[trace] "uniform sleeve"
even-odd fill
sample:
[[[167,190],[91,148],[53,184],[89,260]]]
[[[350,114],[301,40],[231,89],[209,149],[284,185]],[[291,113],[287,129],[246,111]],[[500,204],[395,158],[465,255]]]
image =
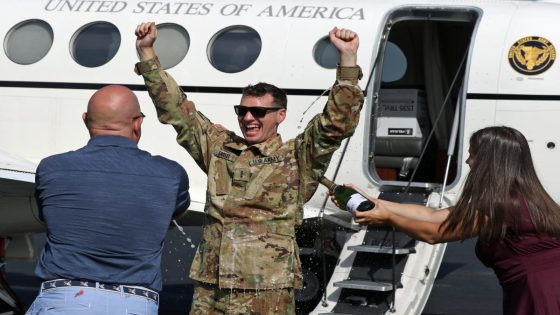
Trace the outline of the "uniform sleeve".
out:
[[[172,77],[166,72],[162,68],[156,56],[156,58],[141,62],[136,64],[136,72],[143,76],[149,94],[156,108],[158,118],[161,123],[173,125],[177,133],[177,142],[185,148],[204,172],[208,172],[209,155],[211,151],[210,145],[208,139],[209,133],[213,132],[212,123],[203,115],[197,111],[193,102],[189,100],[184,92]]]
[[[338,149],[343,139],[352,136],[358,124],[360,112],[364,102],[363,93],[357,83],[361,75],[358,67],[347,69],[356,71],[337,71],[337,81],[330,91],[327,103],[322,113],[314,117],[309,123],[303,133],[299,135],[296,141],[298,158],[302,172],[303,201],[307,202],[313,195],[318,185],[317,179],[326,171],[333,153]]]

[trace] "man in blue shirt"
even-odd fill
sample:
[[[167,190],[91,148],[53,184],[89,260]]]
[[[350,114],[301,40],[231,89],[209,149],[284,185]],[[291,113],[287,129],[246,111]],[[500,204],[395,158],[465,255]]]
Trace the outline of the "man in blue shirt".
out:
[[[89,131],[91,138],[86,146],[78,150],[47,157],[39,164],[36,175],[36,196],[42,217],[47,226],[47,240],[36,269],[36,274],[44,280],[39,294],[27,314],[148,314],[158,314],[158,293],[162,288],[162,277],[160,265],[164,238],[172,218],[185,212],[190,203],[187,173],[178,163],[138,149],[137,144],[141,136],[141,127],[144,116],[141,112],[138,100],[132,91],[123,86],[111,85],[98,90],[89,100],[87,112],[83,114],[83,119]]]

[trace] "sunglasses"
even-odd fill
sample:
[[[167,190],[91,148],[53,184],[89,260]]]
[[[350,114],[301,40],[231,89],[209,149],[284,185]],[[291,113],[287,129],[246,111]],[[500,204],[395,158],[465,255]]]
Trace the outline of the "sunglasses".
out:
[[[283,109],[283,107],[265,107],[249,106],[251,107],[240,105],[235,105],[234,107],[235,113],[240,117],[244,117],[248,111],[249,112],[250,112],[253,117],[258,118],[263,118],[267,113],[277,111],[281,109]]]

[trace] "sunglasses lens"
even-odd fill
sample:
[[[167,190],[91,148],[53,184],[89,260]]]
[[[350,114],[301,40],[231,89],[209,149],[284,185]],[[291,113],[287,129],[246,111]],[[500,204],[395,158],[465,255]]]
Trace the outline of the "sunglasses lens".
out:
[[[248,110],[247,107],[241,106],[237,105],[239,106],[234,106],[235,113],[239,116],[245,116]]]
[[[253,107],[248,107],[241,105],[237,105],[235,106],[234,107],[235,112],[239,117],[243,117],[248,113],[246,112],[250,112],[253,117],[257,118],[261,118],[265,117],[268,112],[271,111],[276,111],[280,109],[281,108],[275,108]]]
[[[267,112],[267,110],[266,109],[253,107],[248,110],[252,113],[250,114],[256,118],[261,118],[265,116]]]

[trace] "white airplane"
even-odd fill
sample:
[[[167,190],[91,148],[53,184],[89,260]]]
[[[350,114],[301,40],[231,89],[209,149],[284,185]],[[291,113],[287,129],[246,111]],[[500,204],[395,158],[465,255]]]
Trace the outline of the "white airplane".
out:
[[[361,41],[358,58],[365,74],[360,84],[367,95],[357,131],[333,156],[327,175],[339,183],[351,182],[382,198],[420,203],[435,207],[454,205],[468,170],[465,163],[470,133],[490,125],[507,125],[522,131],[529,141],[539,177],[556,201],[560,201],[560,174],[558,170],[560,135],[555,129],[560,118],[560,68],[556,48],[560,48],[559,1],[433,0],[326,1],[310,0],[263,1],[249,0],[238,2],[219,0],[199,2],[110,0],[21,0],[0,2],[0,34],[4,39],[4,51],[0,55],[0,236],[6,248],[6,257],[35,258],[30,234],[44,231],[33,198],[34,171],[38,162],[46,156],[82,147],[89,137],[80,118],[93,91],[107,84],[123,84],[136,91],[146,116],[140,147],[180,162],[190,175],[192,203],[189,214],[180,225],[201,225],[207,177],[176,142],[174,128],[160,124],[141,79],[132,72],[136,58],[134,29],[141,21],[155,21],[160,29],[156,49],[163,64],[207,117],[233,131],[239,130],[232,106],[239,101],[241,87],[263,80],[285,89],[289,96],[288,118],[279,129],[284,139],[294,138],[323,106],[326,92],[334,80],[337,55],[326,34],[334,25],[357,31]],[[305,312],[322,313],[420,314],[426,303],[445,250],[445,244],[432,246],[396,232],[392,241],[391,229],[357,227],[348,213],[340,210],[328,201],[322,186],[305,208],[305,222],[298,232],[307,288],[298,293],[298,302],[306,303]]]

